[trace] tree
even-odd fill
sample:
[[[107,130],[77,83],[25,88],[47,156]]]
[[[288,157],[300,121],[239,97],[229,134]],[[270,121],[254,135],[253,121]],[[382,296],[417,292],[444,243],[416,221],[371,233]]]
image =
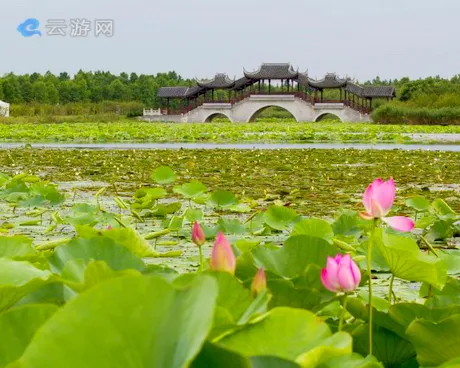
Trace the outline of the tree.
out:
[[[111,99],[120,101],[124,100],[126,101],[130,99],[130,91],[129,89],[122,81],[118,80],[114,80],[109,86],[109,88],[108,88]]]
[[[29,77],[27,76],[21,76],[17,78],[20,86],[21,94],[23,101],[27,103],[31,102],[33,98],[32,88],[32,84]]]
[[[130,83],[135,83],[138,79],[139,78],[137,74],[133,72],[133,73],[130,74]]]
[[[66,81],[70,80],[70,75],[66,72],[61,72],[59,76],[59,80],[62,81]]]
[[[58,104],[59,102],[59,92],[56,87],[52,82],[48,82],[47,84],[46,82],[46,94],[48,102],[48,103],[53,104]]]
[[[48,99],[47,92],[46,84],[42,81],[38,81],[33,84],[32,89],[32,96],[34,101],[40,103],[48,103]]]
[[[23,102],[22,95],[21,96],[20,86],[17,77],[11,74],[6,77],[3,83],[3,88],[4,98],[6,102],[11,103],[19,103]]]
[[[127,84],[129,83],[129,77],[127,73],[123,72],[121,74],[120,72],[119,80],[124,83]]]

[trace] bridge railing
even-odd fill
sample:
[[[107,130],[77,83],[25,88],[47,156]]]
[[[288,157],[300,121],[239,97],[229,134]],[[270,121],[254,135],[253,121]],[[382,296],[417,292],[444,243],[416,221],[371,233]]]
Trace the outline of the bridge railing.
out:
[[[206,103],[226,103],[235,104],[253,95],[270,95],[265,92],[244,91],[246,92],[237,94],[229,99],[218,99],[216,100],[204,99],[186,106],[175,109],[160,109],[162,115],[169,114],[185,114]],[[275,94],[288,95],[292,95],[314,105],[320,103],[341,103],[363,114],[371,114],[371,109],[367,106],[365,106],[355,101],[342,99],[323,99],[323,101],[313,95],[300,91],[289,92],[283,91]]]
[[[355,102],[351,100],[345,100],[344,103],[344,105],[349,107],[363,114],[370,114],[372,110],[368,107],[361,104],[357,102]]]

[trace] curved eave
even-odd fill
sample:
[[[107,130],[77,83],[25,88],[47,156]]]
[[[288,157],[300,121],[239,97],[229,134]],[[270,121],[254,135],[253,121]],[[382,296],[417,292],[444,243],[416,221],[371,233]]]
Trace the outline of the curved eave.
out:
[[[207,83],[197,82],[197,85],[203,88],[210,89],[229,89],[234,87],[235,83],[236,82],[233,82],[225,84],[216,84],[213,82]]]
[[[282,80],[289,79],[294,79],[298,78],[298,74],[299,73],[295,72],[289,75],[279,76],[266,76],[254,73],[249,73],[245,71],[244,72],[244,76],[249,79],[257,80],[268,79],[284,79]]]
[[[289,65],[287,70],[283,71],[284,75],[270,75],[271,70],[270,72],[269,68],[273,68],[281,66],[284,66],[284,64],[272,64],[266,63],[268,64],[262,64],[260,68],[253,72],[249,72],[243,69],[244,76],[249,79],[257,80],[268,79],[295,79],[298,77],[299,73],[293,69],[292,65],[288,64],[285,65]],[[263,70],[267,68],[269,70]]]
[[[308,84],[312,87],[320,89],[331,88],[342,88],[346,87],[347,83],[347,81],[338,79],[329,81],[325,79],[319,80],[314,80],[310,78],[308,78]]]
[[[235,85],[231,88],[234,90],[239,90],[243,89],[248,86],[254,84],[254,81],[245,77],[241,77],[243,78],[240,78],[235,81]]]
[[[203,88],[210,89],[226,89],[231,88],[235,85],[235,81],[229,78],[226,74],[222,73],[218,73],[213,79],[209,80],[198,80],[196,81],[198,86]]]

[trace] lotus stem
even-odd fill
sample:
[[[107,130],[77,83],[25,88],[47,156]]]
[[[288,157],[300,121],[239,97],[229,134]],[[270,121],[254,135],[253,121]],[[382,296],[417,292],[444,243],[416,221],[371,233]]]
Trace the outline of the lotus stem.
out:
[[[395,276],[393,273],[390,280],[388,296],[388,300],[390,304],[392,303],[393,289],[393,285],[395,277]]]
[[[203,271],[204,263],[203,257],[202,246],[197,247],[199,248],[199,253],[200,263],[199,270],[202,271]]]
[[[368,303],[369,313],[369,350],[369,354],[372,355],[373,351],[373,315],[372,300],[373,296],[372,289],[372,248],[373,242],[372,235],[374,231],[372,231],[369,241],[367,259],[367,266],[369,279],[368,283],[369,299]]]
[[[439,258],[439,255],[431,244],[431,243],[428,242],[424,236],[421,236],[422,241],[423,241],[434,255]]]
[[[339,322],[338,331],[341,332],[343,328],[343,324],[345,315],[347,313],[346,306],[347,308],[348,294],[345,294],[344,297],[343,303],[342,310]]]

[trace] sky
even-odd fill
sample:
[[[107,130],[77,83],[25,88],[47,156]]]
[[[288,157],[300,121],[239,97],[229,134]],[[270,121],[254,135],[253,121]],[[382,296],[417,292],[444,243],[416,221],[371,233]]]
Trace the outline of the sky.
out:
[[[151,74],[173,70],[186,78],[209,78],[218,72],[226,72],[231,77],[242,77],[244,68],[249,71],[257,69],[262,62],[289,62],[301,71],[308,71],[310,76],[319,78],[329,71],[363,81],[379,76],[383,79],[407,77],[414,78],[432,76],[450,77],[460,72],[460,1],[456,0],[237,0],[223,2],[218,0],[40,0],[1,0],[0,23],[0,75],[9,72],[20,74],[51,71],[57,73],[64,71],[74,75],[79,69],[87,71],[106,70],[117,74],[121,72]],[[30,18],[37,18],[42,36],[23,37],[17,30],[18,25]],[[70,21],[77,18],[90,22],[91,32],[84,37],[70,37]],[[95,20],[113,20],[113,37],[102,34],[95,38]],[[65,36],[47,34],[49,20],[63,20],[67,26]]]

